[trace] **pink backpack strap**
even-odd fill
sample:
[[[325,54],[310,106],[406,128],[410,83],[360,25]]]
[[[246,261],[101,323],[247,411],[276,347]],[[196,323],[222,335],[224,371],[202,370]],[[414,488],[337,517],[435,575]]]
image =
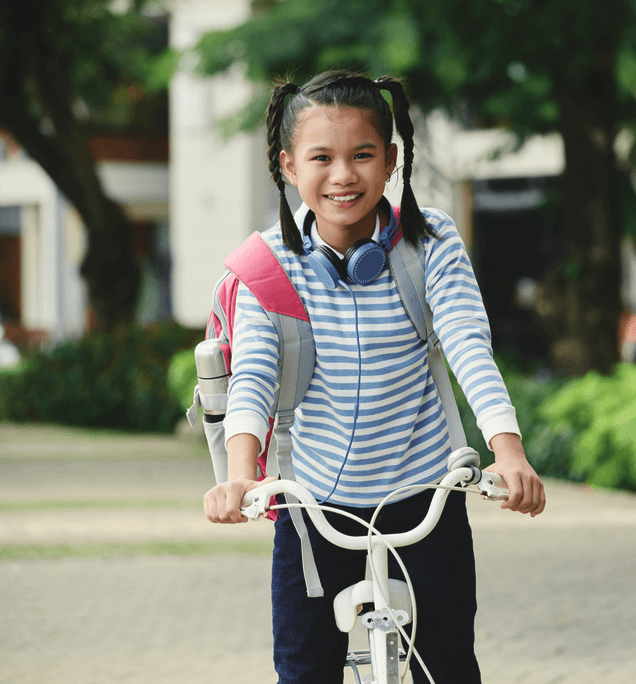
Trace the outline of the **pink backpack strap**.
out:
[[[401,211],[399,206],[392,206],[393,211],[396,222],[398,222],[397,230],[393,238],[391,246],[392,248],[402,239],[403,235],[400,219],[400,215]]]
[[[279,261],[258,232],[255,232],[224,261],[224,265],[242,282],[246,285],[265,310],[299,319],[309,322],[309,317],[297,291]]]
[[[285,373],[296,367],[283,364],[281,371],[281,385],[289,385],[286,400],[278,405],[277,417],[287,412],[281,408],[296,395],[304,394],[308,385],[314,365],[313,337],[310,333],[311,328],[308,314],[297,291],[283,267],[259,233],[255,232],[223,262],[229,272],[217,287],[214,300],[221,307],[225,319],[222,323],[214,312],[211,319],[217,337],[222,337],[221,331],[225,328],[230,342],[233,335],[236,299],[239,283],[245,284],[277,327],[280,339],[281,332],[279,320],[281,316],[297,319],[299,337],[289,341],[300,342],[299,370],[293,372],[294,381]],[[270,418],[270,429],[267,436],[265,448],[259,459],[261,475],[258,479],[266,478],[267,458],[275,423],[274,418]],[[311,362],[307,362],[309,337],[311,337]],[[230,367],[229,348],[225,366]],[[277,519],[277,511],[266,516]],[[280,457],[281,451],[279,442],[277,451]],[[282,337],[281,350],[285,347]],[[283,431],[288,435],[288,427]],[[291,353],[290,360],[295,358]],[[226,349],[221,345],[225,354]]]
[[[206,339],[217,338],[221,340],[220,347],[223,353],[226,367],[228,371],[231,367],[231,352],[235,314],[235,304],[239,283],[238,278],[233,274],[228,272],[217,284],[215,288],[215,302],[209,318],[206,330]],[[223,315],[225,326],[218,316]]]

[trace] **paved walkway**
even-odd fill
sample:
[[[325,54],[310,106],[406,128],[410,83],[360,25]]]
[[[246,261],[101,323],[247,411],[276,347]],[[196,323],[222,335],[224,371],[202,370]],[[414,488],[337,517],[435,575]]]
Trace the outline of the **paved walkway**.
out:
[[[125,556],[0,561],[0,683],[5,684],[101,684],[111,682],[170,684],[274,684],[269,623],[269,560],[266,556],[239,554]],[[636,681],[636,554],[636,496],[606,492],[552,481],[547,483],[548,509],[535,521],[474,497],[469,499],[478,563],[478,598],[477,647],[485,684],[631,684]],[[209,525],[201,513],[200,497],[213,482],[204,444],[190,437],[122,436],[45,427],[15,428],[0,423],[0,548],[18,544],[101,544],[105,542],[197,541],[221,539],[270,540],[271,528],[266,522],[230,527]],[[360,646],[361,633],[353,637]]]

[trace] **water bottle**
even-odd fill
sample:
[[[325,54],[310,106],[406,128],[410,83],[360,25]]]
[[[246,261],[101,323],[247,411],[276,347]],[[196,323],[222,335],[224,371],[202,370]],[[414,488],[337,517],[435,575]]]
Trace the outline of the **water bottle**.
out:
[[[210,423],[222,421],[225,415],[227,404],[227,394],[229,374],[226,367],[223,352],[221,348],[219,339],[214,338],[203,341],[195,347],[195,359],[201,403],[204,414],[204,421]]]
[[[195,349],[195,362],[197,371],[200,403],[203,410],[204,427],[214,470],[217,484],[227,481],[227,452],[225,446],[225,438],[223,423],[227,407],[227,395],[229,374],[226,367],[220,340],[215,338],[199,343]]]

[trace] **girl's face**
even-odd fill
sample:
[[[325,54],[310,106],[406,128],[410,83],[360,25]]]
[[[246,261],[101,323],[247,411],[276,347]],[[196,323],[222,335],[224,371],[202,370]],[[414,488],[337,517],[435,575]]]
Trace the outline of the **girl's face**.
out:
[[[360,238],[372,236],[377,212],[377,205],[383,194],[386,180],[396,166],[397,146],[393,143],[387,148],[375,123],[373,115],[362,109],[320,106],[306,109],[299,115],[292,153],[281,151],[281,167],[288,181],[298,188],[301,198],[315,214],[320,235],[330,245],[342,252]]]

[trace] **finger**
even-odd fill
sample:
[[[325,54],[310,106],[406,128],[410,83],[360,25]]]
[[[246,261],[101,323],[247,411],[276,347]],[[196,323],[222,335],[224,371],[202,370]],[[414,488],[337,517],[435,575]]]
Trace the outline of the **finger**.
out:
[[[228,518],[232,524],[245,523],[249,521],[242,513],[240,509],[241,504],[243,496],[242,492],[239,496],[228,500]]]
[[[535,488],[532,482],[522,479],[523,495],[518,508],[519,512],[526,514],[531,512],[537,504],[535,502],[536,497],[535,492]]]
[[[546,504],[546,500],[545,491],[542,483],[539,484],[536,490],[536,494],[533,494],[533,504],[536,499],[536,503],[531,513],[531,518],[542,513],[545,508]]]
[[[523,514],[529,513],[533,517],[541,512],[545,505],[545,497],[542,483],[534,479],[529,482],[522,480],[523,489],[524,493],[516,509]]]
[[[514,511],[518,510],[523,497],[523,488],[521,478],[516,475],[510,475],[506,480],[508,485],[509,495],[507,501],[504,502],[501,507],[507,509]]]
[[[212,523],[229,524],[234,522],[231,516],[231,511],[228,507],[226,487],[216,487],[204,496],[204,504],[206,512],[206,516]]]
[[[225,504],[225,509],[227,522],[232,524],[245,523],[249,520],[242,514],[240,509],[246,490],[245,486],[237,483],[230,487],[230,488],[226,495]]]
[[[204,497],[204,511],[207,519],[211,522],[219,522],[218,517],[218,513],[217,509],[216,500],[211,489]]]

